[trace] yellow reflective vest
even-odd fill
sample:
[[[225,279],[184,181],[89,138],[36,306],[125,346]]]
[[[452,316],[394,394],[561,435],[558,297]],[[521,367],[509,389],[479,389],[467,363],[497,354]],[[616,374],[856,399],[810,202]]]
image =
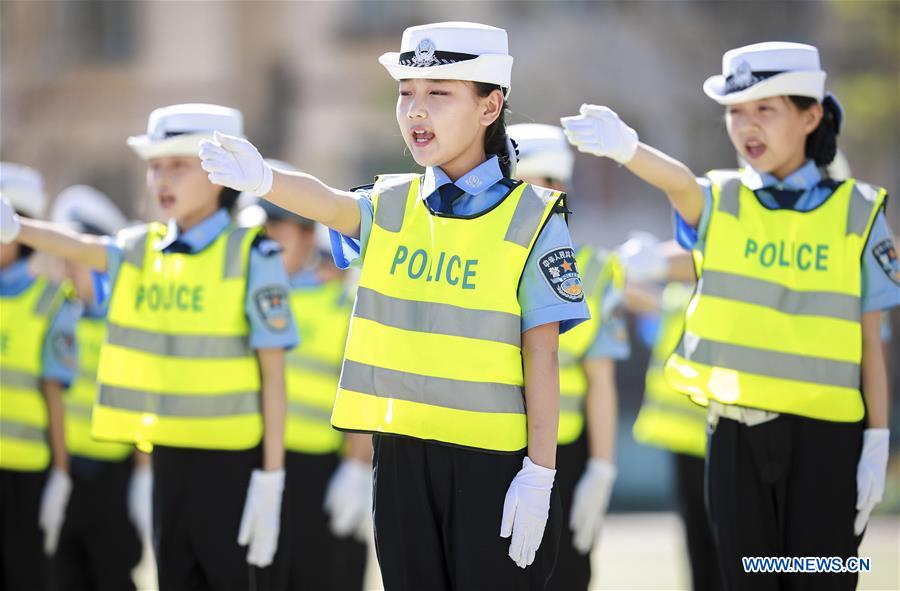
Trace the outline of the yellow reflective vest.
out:
[[[124,245],[125,257],[113,287],[108,318],[106,342],[101,350],[99,371],[100,391],[93,413],[92,435],[101,439],[136,443],[143,451],[155,444],[176,447],[234,450],[252,448],[261,441],[263,427],[260,406],[260,371],[257,358],[249,345],[249,325],[244,311],[250,249],[259,228],[228,228],[205,249],[195,254],[165,253],[154,246],[166,236],[166,226],[155,224],[129,230],[119,239]]]
[[[521,451],[527,444],[521,340],[521,312],[517,295],[519,282],[535,240],[563,194],[518,182],[497,205],[475,216],[456,216],[432,212],[420,193],[420,175],[379,176],[373,189],[374,219],[362,269],[332,421],[336,429],[394,434],[473,448],[505,452]]]
[[[583,432],[585,421],[584,399],[587,393],[588,385],[582,363],[587,352],[596,339],[602,323],[604,295],[608,287],[621,291],[624,287],[624,274],[617,257],[614,253],[599,253],[591,247],[583,246],[578,251],[576,259],[585,289],[585,299],[590,312],[590,318],[560,336],[559,343],[560,387],[560,414],[558,436],[558,443],[563,445],[573,443]]]
[[[343,441],[342,433],[331,426],[330,419],[334,403],[352,309],[352,305],[342,281],[335,279],[318,286],[292,289],[290,297],[292,312],[299,330],[300,344],[286,355],[286,375],[288,411],[286,424],[285,445],[287,450],[310,454],[334,453],[341,448]]]
[[[706,435],[706,408],[695,403],[672,387],[665,378],[664,367],[666,360],[675,349],[682,335],[685,311],[691,295],[691,289],[684,284],[672,283],[667,285],[662,295],[661,315],[659,333],[653,348],[646,376],[644,399],[633,428],[633,435],[637,441],[677,453],[701,457],[705,457]]]
[[[0,297],[0,385],[0,469],[31,472],[43,471],[48,467],[51,457],[47,434],[48,420],[46,401],[40,387],[42,369],[42,348],[53,318],[66,296],[67,290],[39,276],[30,286],[17,295]]]
[[[679,346],[667,362],[666,375],[672,385],[704,405],[708,400],[831,421],[854,422],[863,419],[864,407],[860,391],[861,335],[861,256],[875,217],[885,203],[886,191],[849,179],[841,183],[824,203],[812,211],[770,210],[763,206],[753,192],[741,184],[737,171],[713,171],[708,175],[712,183],[713,203],[704,253],[698,260],[698,286],[687,311],[685,332]]]

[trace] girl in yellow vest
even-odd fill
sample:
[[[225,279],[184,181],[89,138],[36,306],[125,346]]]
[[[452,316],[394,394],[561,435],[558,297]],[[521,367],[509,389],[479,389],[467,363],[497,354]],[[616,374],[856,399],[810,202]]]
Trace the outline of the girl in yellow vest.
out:
[[[597,544],[617,473],[614,461],[614,450],[617,427],[618,399],[615,378],[615,361],[629,358],[630,350],[622,306],[623,275],[616,255],[584,245],[577,249],[576,256],[592,318],[560,337],[560,380],[561,402],[557,457],[557,479],[563,511],[563,521],[572,532],[562,537],[556,566],[548,588],[563,590],[587,590],[591,579],[591,549]],[[574,156],[561,127],[530,123],[509,126],[508,132],[519,147],[516,178],[564,192],[571,179]]]
[[[124,230],[113,243],[52,224],[14,218],[6,202],[0,203],[0,213],[17,227],[22,243],[110,274],[111,287],[106,340],[101,350],[98,400],[93,409],[92,432],[94,438],[132,443],[153,452],[153,532],[160,588],[248,589],[253,584],[267,589],[276,584],[270,565],[277,549],[284,475],[284,354],[297,342],[281,255],[277,244],[259,236],[259,228],[237,228],[228,215],[239,193],[209,183],[196,154],[200,141],[219,129],[242,135],[242,115],[235,109],[209,104],[185,104],[159,108],[150,114],[147,134],[130,138],[128,143],[148,164],[147,182],[169,224],[152,224]]]
[[[13,208],[24,218],[41,218],[47,202],[39,172],[24,166],[3,162],[0,166],[0,192],[6,213],[0,217],[0,373],[0,537],[0,589],[31,590],[49,588],[47,556],[55,554],[71,489],[68,452],[65,444],[63,418],[63,390],[74,380],[76,367],[75,327],[77,309],[67,295],[67,290],[41,276],[35,276],[29,267],[32,249],[16,240]]]
[[[637,141],[637,134],[606,107],[583,105],[580,116],[562,119],[571,142],[583,151],[615,159],[643,179],[664,191],[679,215],[679,241],[693,249],[699,283],[688,309],[684,336],[665,369],[672,386],[709,408],[710,431],[707,459],[707,501],[725,583],[730,588],[854,588],[859,567],[851,559],[848,572],[813,575],[783,573],[797,564],[761,570],[753,557],[838,557],[816,569],[838,571],[854,556],[870,513],[883,494],[888,453],[886,366],[879,338],[879,311],[900,305],[896,253],[884,216],[886,191],[852,179],[832,180],[824,169],[834,158],[843,115],[836,98],[824,91],[825,76],[815,46],[771,41],[728,51],[723,58],[723,74],[709,78],[704,85],[705,94],[726,107],[725,120],[730,140],[747,166],[741,170],[712,171],[699,179],[683,164]]]
[[[333,251],[342,267],[350,253],[364,259],[332,421],[337,429],[374,433],[374,521],[377,552],[385,586],[390,589],[543,589],[551,573],[561,524],[554,480],[559,402],[557,335],[588,317],[580,277],[562,211],[562,193],[510,180],[514,151],[505,133],[504,116],[512,66],[505,30],[473,23],[440,23],[408,28],[403,35],[400,53],[385,53],[379,60],[399,83],[396,117],[407,147],[426,173],[378,176],[375,184],[356,193],[332,189],[311,175],[273,170],[249,142],[221,134],[199,152],[212,181],[253,193],[333,229]]]
[[[66,262],[66,272],[74,287],[81,313],[75,328],[78,345],[78,368],[76,377],[65,397],[66,444],[69,450],[73,488],[54,564],[53,574],[55,586],[73,591],[135,589],[131,573],[141,559],[144,539],[150,540],[151,498],[150,456],[136,452],[133,444],[99,441],[90,437],[92,408],[98,394],[97,377],[101,346],[106,334],[106,312],[95,297],[105,287],[105,276],[93,273],[89,267]],[[125,217],[107,197],[92,187],[77,185],[63,190],[55,199],[50,215],[51,220],[84,233],[101,236],[113,235],[127,224]]]
[[[345,284],[343,273],[335,268],[330,259],[326,262],[317,245],[317,224],[264,200],[254,198],[256,202],[241,211],[240,219],[265,224],[266,235],[281,244],[289,280],[291,305],[301,342],[299,346],[288,353],[286,378],[288,406],[285,437],[285,501],[286,553],[279,558],[286,561],[288,588],[292,590],[350,591],[362,590],[371,533],[372,477],[371,460],[372,456],[371,435],[355,433],[343,433],[332,428],[330,421],[352,309],[353,297]],[[296,170],[283,162],[268,160],[271,165],[288,170]]]

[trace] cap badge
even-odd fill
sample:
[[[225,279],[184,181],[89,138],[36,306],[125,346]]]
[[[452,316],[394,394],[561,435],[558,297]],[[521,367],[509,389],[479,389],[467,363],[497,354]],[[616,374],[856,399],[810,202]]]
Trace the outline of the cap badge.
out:
[[[425,67],[433,65],[436,61],[435,56],[436,47],[433,41],[427,38],[420,40],[417,46],[412,60],[415,67]]]
[[[754,84],[756,80],[755,80],[752,69],[748,62],[744,60],[742,60],[733,67],[730,81],[733,88],[738,89],[746,88]]]

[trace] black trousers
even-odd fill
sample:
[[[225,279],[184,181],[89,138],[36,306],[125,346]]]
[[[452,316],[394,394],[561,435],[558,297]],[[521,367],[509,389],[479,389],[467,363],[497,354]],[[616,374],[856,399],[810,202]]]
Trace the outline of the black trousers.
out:
[[[857,493],[856,474],[862,443],[862,423],[836,423],[783,414],[772,421],[751,427],[726,419],[720,419],[708,440],[706,498],[726,589],[781,590],[811,589],[818,590],[855,589],[857,574],[800,574],[744,573],[741,557],[767,556],[848,558],[856,555],[859,541],[853,531]]]
[[[0,591],[33,591],[45,589],[48,583],[46,579],[48,563],[43,550],[43,533],[38,524],[41,497],[46,477],[46,472],[23,472],[8,470],[0,470]]]
[[[153,507],[153,533],[160,591],[201,590],[232,591],[282,589],[285,584],[277,568],[257,569],[246,562],[247,547],[238,546],[237,537],[252,470],[261,466],[262,452],[260,447],[241,451],[207,450],[155,446],[152,455],[154,474]],[[281,526],[280,548],[287,528]]]
[[[142,553],[142,544],[136,529],[130,520],[127,507],[128,484],[132,470],[132,457],[116,462],[100,461],[72,455],[71,468],[73,486],[54,562],[54,588],[70,591],[124,591],[135,588],[130,572],[139,563]]]
[[[588,459],[588,451],[586,438],[583,432],[578,440],[570,444],[559,446],[557,452],[557,471],[555,487],[559,490],[562,512],[562,532],[559,544],[559,551],[555,569],[547,589],[562,591],[583,591],[588,589],[591,577],[591,565],[590,554],[580,554],[573,546],[573,534],[569,527],[569,523],[575,486],[583,473]]]
[[[326,488],[341,459],[337,454],[314,455],[292,452],[286,452],[286,482],[284,496],[284,520],[286,551],[280,555],[287,563],[287,588],[293,591],[362,591],[368,550],[367,545],[352,538],[339,538],[333,535],[329,526],[329,517],[325,512],[323,506]]]
[[[385,589],[392,591],[405,590],[534,590],[545,589],[555,563],[561,526],[561,509],[555,486],[551,498],[550,515],[542,542],[532,565],[522,570],[507,556],[510,540],[499,536],[505,494],[512,480],[521,467],[524,453],[498,454],[431,443],[415,439],[375,434],[374,439],[374,517],[376,548]]]
[[[692,587],[693,591],[716,591],[723,588],[723,584],[709,520],[704,501],[704,486],[705,458],[675,453],[673,457],[675,462],[676,477],[679,496],[679,512],[685,529],[691,573]]]

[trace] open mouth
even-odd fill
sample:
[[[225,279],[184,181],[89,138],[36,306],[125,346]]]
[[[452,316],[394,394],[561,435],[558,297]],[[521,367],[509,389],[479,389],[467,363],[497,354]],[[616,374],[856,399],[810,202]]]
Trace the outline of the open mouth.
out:
[[[749,158],[753,159],[757,159],[761,157],[765,152],[767,148],[763,143],[756,140],[751,140],[745,143],[745,152]]]
[[[175,202],[175,197],[170,194],[158,194],[158,201],[160,206],[163,210],[167,210],[174,206]]]
[[[428,130],[420,128],[416,128],[410,131],[413,143],[416,147],[424,147],[431,143],[435,136],[434,133]]]

